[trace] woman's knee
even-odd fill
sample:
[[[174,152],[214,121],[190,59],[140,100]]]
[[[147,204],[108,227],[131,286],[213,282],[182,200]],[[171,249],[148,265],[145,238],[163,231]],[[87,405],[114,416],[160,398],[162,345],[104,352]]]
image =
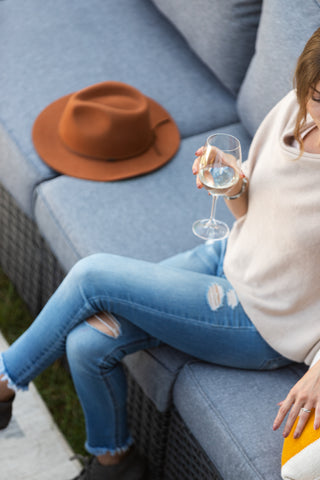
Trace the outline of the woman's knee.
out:
[[[117,338],[121,336],[121,323],[111,315],[100,311],[99,313],[88,318],[87,320],[76,327],[70,332],[66,340],[66,354],[71,368],[81,368],[85,367],[87,369],[96,364],[103,359],[111,357],[113,350],[117,348],[116,342]],[[104,324],[98,319],[102,317]]]
[[[66,341],[66,353],[69,364],[71,369],[76,368],[81,368],[87,365],[95,363],[95,359],[99,353],[99,346],[97,341],[100,338],[95,338],[95,336],[91,335],[91,329],[85,321],[72,330],[68,335]]]
[[[79,366],[86,361],[87,358],[90,357],[90,351],[92,348],[92,346],[88,344],[86,337],[86,333],[83,327],[84,324],[80,324],[72,330],[69,333],[66,340],[66,353],[68,361],[71,368],[74,364]]]
[[[81,259],[72,267],[68,274],[63,283],[65,287],[66,292],[71,292],[73,288],[79,289],[83,292],[84,296],[90,295],[91,292],[96,290],[99,284],[99,280],[100,276],[99,273],[101,270],[101,266],[105,264],[104,254],[95,254],[88,256]]]
[[[71,269],[68,274],[68,278],[74,277],[79,279],[86,278],[89,276],[91,276],[94,271],[99,265],[101,266],[103,254],[92,254],[81,259],[76,262]]]

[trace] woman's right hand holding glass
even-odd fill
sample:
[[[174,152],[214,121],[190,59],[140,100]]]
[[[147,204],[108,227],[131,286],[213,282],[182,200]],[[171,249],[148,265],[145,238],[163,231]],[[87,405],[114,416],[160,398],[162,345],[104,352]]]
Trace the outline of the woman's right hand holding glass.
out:
[[[201,182],[199,178],[199,167],[200,159],[203,154],[205,150],[205,148],[206,147],[202,146],[195,152],[196,157],[193,163],[192,167],[192,171],[195,176],[196,174],[196,185],[199,189],[203,188],[203,184]]]
[[[241,191],[244,175],[239,169],[236,160],[232,155],[224,154],[223,163],[226,166],[231,166],[233,169],[238,171],[238,176],[239,178],[237,183],[232,186],[229,190],[226,190],[225,194],[229,196],[235,195]],[[199,173],[201,158],[205,153],[205,147],[201,146],[195,153],[196,157],[193,163],[192,167],[192,171],[195,176],[196,174],[196,184],[197,188],[202,189],[204,186],[199,177]],[[213,147],[210,151],[210,155],[211,157],[210,162],[214,163],[215,156],[218,150]]]
[[[229,228],[227,224],[215,218],[216,199],[220,196],[224,195],[238,182],[241,169],[241,146],[239,140],[235,137],[231,135],[223,133],[215,133],[207,138],[205,146],[198,149],[196,153],[196,159],[193,165],[193,173],[197,175],[196,183],[198,188],[204,187],[212,197],[212,204],[210,218],[201,219],[194,222],[192,229],[194,234],[203,239],[221,240],[227,237],[229,233]]]
[[[224,164],[230,166],[239,173],[237,173],[238,178],[237,182],[230,186],[230,188],[221,193],[227,201],[228,207],[235,218],[239,218],[247,213],[248,201],[247,191],[248,189],[248,180],[242,172],[241,169],[241,164],[238,163],[233,155],[226,154],[226,151],[224,154]],[[199,174],[201,158],[204,157],[206,150],[206,146],[200,146],[195,153],[195,157],[192,167],[192,171],[196,178],[196,185],[198,189],[202,189],[205,185],[201,182]],[[235,200],[228,201],[228,197],[241,197],[240,201],[233,201]],[[218,151],[212,145],[211,150],[213,153]],[[214,157],[212,157],[210,161],[214,162]],[[208,192],[210,194],[209,189]]]

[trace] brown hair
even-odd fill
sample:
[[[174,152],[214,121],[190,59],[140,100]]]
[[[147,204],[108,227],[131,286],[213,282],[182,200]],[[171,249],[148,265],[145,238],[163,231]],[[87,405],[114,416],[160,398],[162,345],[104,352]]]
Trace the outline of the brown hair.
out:
[[[313,34],[307,42],[298,60],[294,76],[294,85],[296,90],[299,108],[295,126],[294,135],[300,146],[301,155],[303,152],[303,141],[301,136],[301,132],[305,124],[307,113],[306,105],[311,95],[312,88],[315,88],[320,79],[320,27]]]

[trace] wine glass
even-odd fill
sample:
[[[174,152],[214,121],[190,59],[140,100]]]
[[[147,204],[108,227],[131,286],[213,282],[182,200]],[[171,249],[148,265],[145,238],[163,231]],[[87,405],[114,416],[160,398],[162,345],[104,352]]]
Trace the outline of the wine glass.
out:
[[[229,234],[229,228],[227,224],[215,219],[216,202],[219,196],[223,195],[234,185],[239,181],[241,170],[241,162],[242,158],[240,141],[235,137],[231,135],[223,133],[217,133],[208,137],[202,154],[199,161],[199,178],[205,189],[209,192],[212,197],[212,205],[210,218],[198,220],[194,223],[192,229],[194,234],[203,239],[220,240],[226,238]]]

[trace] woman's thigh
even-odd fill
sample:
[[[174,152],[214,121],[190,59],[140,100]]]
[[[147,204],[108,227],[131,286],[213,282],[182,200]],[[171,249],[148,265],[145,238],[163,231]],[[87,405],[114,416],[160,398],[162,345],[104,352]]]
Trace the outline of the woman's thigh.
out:
[[[263,368],[266,362],[274,362],[281,358],[261,337],[243,309],[232,286],[225,278],[169,266],[165,264],[157,264],[105,254],[97,254],[79,262],[73,273],[86,297],[96,311],[107,311],[126,318],[135,325],[159,340],[200,359],[224,365],[243,368]]]
[[[227,242],[224,240],[217,242],[211,242],[209,241],[189,250],[168,258],[159,263],[162,265],[174,268],[179,268],[205,274],[219,276],[223,276],[223,264]]]

